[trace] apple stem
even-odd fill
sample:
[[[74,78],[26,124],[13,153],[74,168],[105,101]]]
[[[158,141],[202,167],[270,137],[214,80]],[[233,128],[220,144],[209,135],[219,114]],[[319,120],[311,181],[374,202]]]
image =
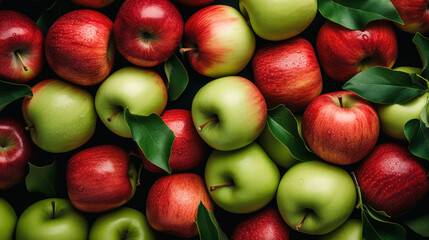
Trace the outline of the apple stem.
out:
[[[199,131],[202,131],[203,127],[204,127],[209,123],[217,119],[218,118],[215,118],[211,119],[206,122],[200,126],[198,128]]]
[[[115,115],[121,111],[121,109],[117,109],[112,115],[107,118],[107,121],[110,122],[111,122],[112,119],[114,115]]]
[[[223,184],[214,186],[210,186],[210,191],[213,191],[219,188],[227,186],[233,186],[233,183],[227,183]]]
[[[353,170],[351,173],[353,180],[354,181],[357,192],[360,193],[360,189],[359,191],[360,188],[357,178]],[[360,208],[362,203],[361,202],[361,196],[359,196],[359,198],[358,202],[356,206],[356,209],[359,209]]]
[[[337,96],[340,104],[340,107],[343,108],[343,106],[342,95],[339,95]]]
[[[194,48],[180,48],[179,51],[182,55],[183,54],[186,52],[191,51],[195,51],[198,49]]]
[[[124,234],[122,238],[124,240],[126,240],[127,239],[128,231],[127,229],[124,230]]]
[[[130,151],[129,154],[129,156],[131,156],[141,159],[141,156],[138,154],[132,151]]]
[[[52,209],[52,219],[55,219],[56,218],[55,213],[55,201],[51,201]]]
[[[28,67],[27,66],[24,62],[19,51],[15,51],[15,53],[19,60],[22,66],[25,71],[28,71]]]
[[[297,231],[301,228],[308,214],[308,212],[307,210],[302,220],[301,221],[295,228]]]

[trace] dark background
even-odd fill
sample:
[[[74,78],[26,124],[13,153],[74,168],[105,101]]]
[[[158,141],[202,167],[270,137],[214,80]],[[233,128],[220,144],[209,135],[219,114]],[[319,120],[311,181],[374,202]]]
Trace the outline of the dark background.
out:
[[[127,150],[137,152],[135,143],[130,139],[119,137],[108,130],[100,120],[98,120],[95,134],[90,141],[77,149],[66,153],[56,154],[45,152],[34,145],[35,156],[31,163],[40,166],[48,165],[56,160],[59,165],[60,176],[58,180],[61,187],[57,197],[68,198],[65,183],[65,169],[68,159],[77,152],[90,147],[106,144],[113,144],[121,146]],[[31,193],[26,190],[25,183],[23,182],[10,189],[0,191],[0,196],[6,199],[14,208],[18,217],[29,206],[39,200],[46,199],[44,195],[37,193]],[[406,33],[395,27],[398,44],[398,57],[394,67],[407,66],[422,67],[421,61],[415,46],[412,42],[414,34]],[[196,73],[189,65],[186,59],[181,58],[189,74],[189,85],[178,100],[168,102],[166,109],[182,108],[190,110],[192,99],[198,89],[212,79]],[[0,9],[8,9],[22,12],[36,21],[43,12],[53,4],[53,0],[40,1],[36,0],[25,0],[15,1],[7,0],[0,4]],[[153,174],[143,169],[141,177],[141,185],[137,187],[135,195],[126,205],[141,211],[145,213],[146,196],[152,183],[163,174]],[[244,214],[235,214],[229,213],[216,206],[215,214],[223,230],[229,236],[237,223],[256,213]],[[309,27],[298,36],[307,39],[315,47],[315,42],[318,30],[326,19],[318,13],[315,19]],[[23,121],[21,110],[21,100],[17,100],[0,112],[0,116],[7,115],[12,115]],[[124,0],[115,0],[115,2],[107,7],[98,10],[114,21],[116,13]],[[342,85],[328,78],[322,71],[324,85],[323,93],[341,90]],[[39,81],[49,78],[57,78],[45,61],[44,69],[40,75],[28,83],[32,86]],[[114,68],[112,72],[123,67],[132,65],[117,52]],[[184,21],[199,9],[177,5],[182,14]],[[291,239],[315,239],[317,237],[301,234],[291,229]],[[221,4],[230,5],[238,9],[238,0],[215,1],[215,4]],[[249,64],[239,75],[252,80],[252,72]],[[197,168],[190,171],[204,176],[204,163]],[[99,84],[93,86],[83,87],[95,95]],[[424,239],[407,229],[409,239]],[[153,68],[166,80],[162,65]],[[157,239],[176,239],[172,236],[157,233]],[[379,142],[395,141],[380,133]],[[86,214],[90,223],[101,214]],[[268,42],[256,36],[258,48]],[[276,207],[275,198],[264,208]],[[355,210],[351,217],[360,218],[360,210]],[[78,7],[68,3],[68,10],[77,9]],[[352,165],[345,168],[350,171],[356,166]],[[279,167],[282,175],[285,171],[283,168]],[[136,157],[135,162],[141,162]]]

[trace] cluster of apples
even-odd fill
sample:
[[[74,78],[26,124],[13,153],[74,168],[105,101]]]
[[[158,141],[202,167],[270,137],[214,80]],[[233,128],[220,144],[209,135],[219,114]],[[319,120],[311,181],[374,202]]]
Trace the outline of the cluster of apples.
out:
[[[398,57],[397,32],[412,33],[429,31],[426,2],[391,0],[404,24],[395,24],[377,19],[357,31],[323,18],[314,45],[302,35],[314,21],[318,12],[317,0],[276,1],[241,0],[230,3],[219,3],[213,0],[116,0],[117,9],[110,8],[115,0],[69,0],[75,9],[61,15],[44,34],[35,21],[17,10],[0,10],[0,79],[13,84],[30,84],[32,94],[19,102],[20,110],[12,109],[17,103],[0,107],[0,239],[104,239],[206,238],[201,229],[210,228],[196,223],[201,204],[216,216],[219,239],[291,239],[297,238],[346,239],[362,239],[362,221],[354,216],[360,193],[364,202],[395,219],[408,213],[427,196],[429,190],[428,163],[407,150],[404,126],[409,120],[421,118],[421,113],[428,105],[428,92],[402,104],[375,104],[355,93],[337,88],[365,70],[378,66],[392,69]],[[49,156],[64,156],[66,195],[41,199],[17,214],[3,191],[12,191],[23,183],[30,163],[39,158]],[[191,77],[191,84],[201,85],[192,93],[184,91],[191,103],[178,109],[169,95],[172,85],[169,74],[160,73],[160,66],[181,53]],[[230,221],[224,217],[240,215],[240,222],[226,233],[218,230]],[[393,70],[408,73],[420,73],[421,69],[402,65]],[[150,184],[139,190],[142,175],[150,176]],[[142,146],[141,139],[149,135],[155,144]],[[287,141],[302,142],[301,149],[291,149]],[[287,114],[289,120],[276,118],[275,113]],[[283,130],[285,121],[292,126],[292,132]],[[158,155],[167,155],[168,165]],[[169,138],[172,146],[163,145]],[[332,90],[323,91],[329,84]],[[108,8],[111,15],[102,12]]]

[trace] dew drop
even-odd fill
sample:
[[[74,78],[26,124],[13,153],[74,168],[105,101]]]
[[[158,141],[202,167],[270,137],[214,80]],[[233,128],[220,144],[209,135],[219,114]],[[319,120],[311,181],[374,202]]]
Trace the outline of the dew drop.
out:
[[[18,35],[16,33],[12,33],[12,36],[15,37]]]
[[[362,37],[364,40],[368,40],[369,37],[365,34],[363,34]]]
[[[69,109],[71,106],[71,104],[69,103],[66,105]]]
[[[297,53],[301,53],[300,49],[299,51],[298,49]]]
[[[304,183],[304,179],[300,178],[298,181],[298,184],[303,184]]]
[[[78,187],[78,191],[81,192],[84,190],[84,186],[82,185]]]

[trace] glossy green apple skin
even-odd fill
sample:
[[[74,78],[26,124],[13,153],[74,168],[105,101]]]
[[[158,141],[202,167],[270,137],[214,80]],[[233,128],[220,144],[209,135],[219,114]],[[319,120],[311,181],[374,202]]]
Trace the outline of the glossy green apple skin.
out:
[[[277,139],[269,129],[267,124],[263,131],[259,137],[258,142],[273,161],[279,166],[287,169],[291,167],[298,162],[293,156],[288,148]],[[301,115],[296,117],[298,125],[297,124],[299,134],[301,134]]]
[[[363,240],[363,226],[361,220],[357,219],[348,219],[346,222],[336,229],[328,234],[322,235],[317,239],[322,240],[337,240],[341,239],[354,240]]]
[[[356,202],[356,192],[354,183],[350,175],[344,169],[321,161],[310,161],[296,164],[285,173],[280,182],[277,193],[277,204],[282,217],[289,226],[294,229],[298,226],[307,212],[307,216],[299,231],[307,234],[318,235],[329,233],[338,227],[346,221],[354,209]]]
[[[250,24],[255,33],[260,37],[267,40],[274,41],[289,39],[297,35],[306,29],[314,19],[317,13],[317,0],[286,0],[281,1],[275,0],[267,0],[263,1],[257,0],[239,0],[239,7],[244,17],[250,20]]]
[[[253,142],[245,147],[231,151],[221,151],[215,150],[209,157],[205,169],[205,177],[206,185],[211,197],[216,204],[225,210],[234,213],[250,213],[262,208],[274,198],[280,179],[280,174],[278,169],[274,162],[270,159],[259,144]],[[224,186],[211,191],[211,186],[217,186],[233,182],[233,186]]]
[[[128,66],[120,69],[111,74],[107,79],[102,82],[97,91],[95,97],[95,106],[99,117],[109,130],[118,135],[127,138],[131,138],[131,132],[124,116],[124,109],[128,108],[130,113],[138,115],[147,116],[152,113],[161,114],[166,106],[168,98],[166,87],[163,80],[159,74],[152,70],[132,66]],[[107,119],[114,114],[110,121]]]
[[[135,209],[127,207],[122,207],[103,214],[98,217],[94,222],[91,227],[89,235],[89,240],[106,240],[129,239],[150,240],[154,240],[155,236],[153,231],[150,227],[148,223],[145,215],[139,211]],[[124,236],[128,236],[130,238],[124,238]]]
[[[206,143],[215,149],[223,151],[234,150],[245,146],[256,140],[263,130],[265,126],[267,115],[267,105],[263,96],[257,87],[248,79],[238,76],[229,76],[216,79],[209,82],[201,88],[199,90],[194,97],[191,111],[195,127],[202,138]]]
[[[1,221],[0,228],[0,240],[13,240],[17,218],[16,214],[12,206],[4,199],[0,197],[0,217]]]
[[[379,117],[381,130],[386,134],[391,137],[398,140],[406,141],[407,139],[404,132],[404,127],[407,122],[412,119],[420,119],[420,115],[426,103],[429,96],[429,93],[425,93],[424,95],[416,97],[404,103],[400,104],[377,104],[375,107],[377,113]],[[393,70],[402,71],[408,73],[420,73],[421,69],[413,67],[404,66],[396,68]]]
[[[36,145],[47,152],[58,153],[67,152],[76,149],[84,144],[93,136],[95,129],[97,120],[97,116],[94,105],[94,98],[89,92],[82,88],[58,79],[48,79],[40,82],[32,87],[33,97],[23,99],[22,110],[25,121],[30,128],[30,134],[33,141]]]
[[[39,201],[29,206],[21,215],[18,220],[16,230],[16,240],[84,240],[88,239],[89,225],[84,215],[73,207],[68,199],[56,198],[48,198]],[[55,201],[55,218],[52,218],[53,209],[51,201]]]

